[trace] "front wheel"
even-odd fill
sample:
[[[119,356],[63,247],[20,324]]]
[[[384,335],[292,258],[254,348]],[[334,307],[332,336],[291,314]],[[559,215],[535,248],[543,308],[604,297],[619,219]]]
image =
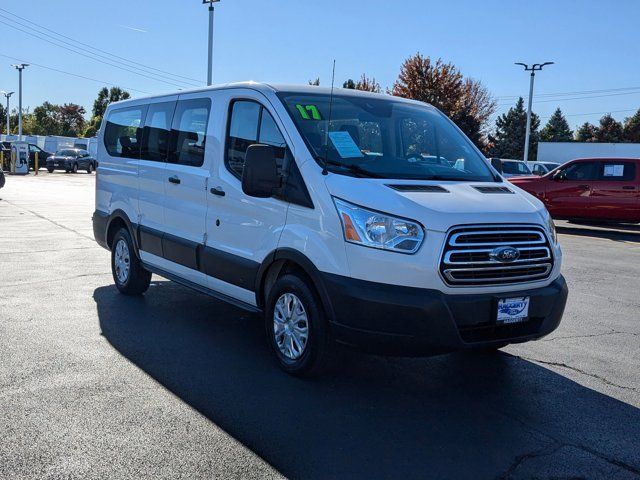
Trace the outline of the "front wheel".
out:
[[[93,172],[93,167],[91,163],[89,163],[87,169],[87,173],[90,174]]]
[[[295,274],[286,274],[279,278],[268,295],[265,311],[265,328],[268,341],[281,369],[290,374],[298,376],[310,376],[326,371],[328,367],[332,366],[337,358],[337,347],[330,335],[328,324],[321,304],[315,292],[302,277]]]
[[[151,273],[143,268],[142,264],[135,254],[133,242],[128,230],[123,227],[116,234],[113,241],[111,260],[112,273],[116,286],[120,292],[126,295],[141,295],[148,289],[151,279]]]
[[[78,171],[78,164],[76,163],[74,163],[72,169],[72,171],[75,175]]]
[[[53,173],[54,171],[54,169],[52,168],[47,168],[48,173]]]

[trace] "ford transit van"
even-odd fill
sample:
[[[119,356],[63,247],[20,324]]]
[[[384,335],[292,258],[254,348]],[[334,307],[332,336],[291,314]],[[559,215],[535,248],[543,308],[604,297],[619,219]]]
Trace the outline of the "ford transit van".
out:
[[[108,106],[99,134],[94,233],[98,243],[110,250],[114,283],[124,295],[141,295],[147,290],[153,273],[264,316],[266,338],[281,368],[295,376],[316,373],[329,363],[338,345],[348,345],[368,352],[416,357],[462,349],[488,350],[540,338],[558,327],[565,305],[568,289],[560,272],[562,255],[553,223],[542,202],[505,181],[457,127],[437,109],[421,102],[352,90],[242,83],[114,103]]]

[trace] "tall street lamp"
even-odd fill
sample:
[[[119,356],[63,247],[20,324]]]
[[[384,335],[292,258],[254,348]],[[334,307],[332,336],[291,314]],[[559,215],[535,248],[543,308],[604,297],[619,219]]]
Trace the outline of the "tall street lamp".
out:
[[[22,63],[20,64],[13,64],[12,66],[18,70],[19,74],[18,110],[18,131],[19,141],[22,141],[22,72],[29,64]]]
[[[1,91],[0,93],[2,93],[6,98],[6,134],[9,135],[10,133],[10,99],[11,95],[16,92],[11,92]]]
[[[554,62],[545,62],[541,64],[534,64],[530,66],[524,63],[517,62],[514,64],[523,66],[525,71],[531,71],[530,80],[530,88],[529,95],[527,116],[526,127],[525,144],[524,149],[524,161],[527,162],[529,154],[529,147],[530,131],[531,119],[532,103],[534,83],[535,73],[536,71],[540,71],[545,66],[554,64]]]
[[[209,12],[209,27],[208,50],[208,65],[207,84],[208,86],[212,85],[213,69],[213,41],[214,19],[214,9],[213,4],[218,2],[221,0],[202,0],[202,4],[209,4],[208,10]]]

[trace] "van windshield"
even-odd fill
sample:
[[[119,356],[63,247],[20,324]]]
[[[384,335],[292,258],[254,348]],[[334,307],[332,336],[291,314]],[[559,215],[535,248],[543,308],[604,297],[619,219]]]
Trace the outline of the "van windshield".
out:
[[[487,164],[468,139],[439,111],[427,105],[415,105],[394,99],[334,94],[330,121],[330,95],[321,93],[316,94],[279,92],[278,96],[283,102],[310,150],[320,165],[324,165],[326,155],[328,170],[336,173],[366,177],[401,179],[475,181],[492,181],[496,180]]]

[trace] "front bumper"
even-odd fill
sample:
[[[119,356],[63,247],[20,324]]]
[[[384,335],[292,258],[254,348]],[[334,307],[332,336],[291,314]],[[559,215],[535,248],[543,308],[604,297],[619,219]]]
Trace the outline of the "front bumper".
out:
[[[46,168],[48,169],[59,170],[63,170],[67,171],[72,169],[73,163],[68,162],[64,161],[52,162],[54,161],[47,161],[46,164]],[[58,165],[55,164],[57,163]]]
[[[435,290],[396,286],[371,282],[330,274],[323,274],[323,280],[331,309],[330,317],[332,333],[338,341],[373,353],[407,356],[423,356],[461,349],[498,346],[510,343],[519,343],[543,337],[557,328],[563,314],[569,290],[564,279],[561,275],[549,285],[541,288],[518,290],[497,294],[451,295]],[[496,325],[497,305],[499,298],[521,297],[530,296],[529,320],[518,324]]]

